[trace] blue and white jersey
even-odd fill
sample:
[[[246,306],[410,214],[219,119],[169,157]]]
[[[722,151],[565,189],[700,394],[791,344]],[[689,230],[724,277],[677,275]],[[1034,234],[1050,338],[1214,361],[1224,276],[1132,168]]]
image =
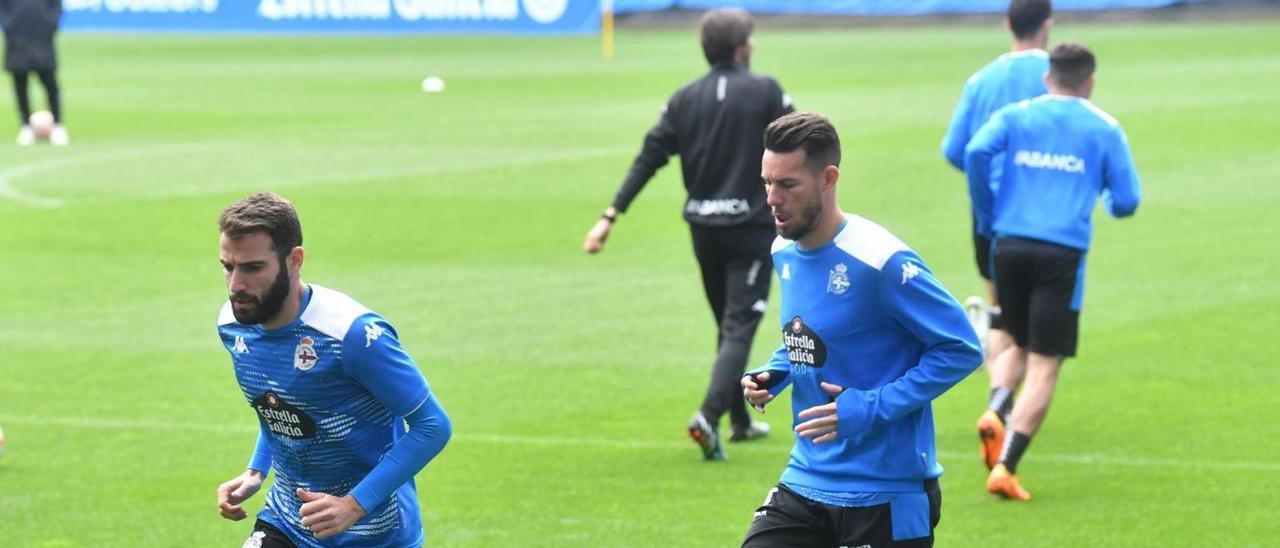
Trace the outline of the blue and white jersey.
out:
[[[809,489],[840,493],[921,492],[924,480],[939,477],[943,471],[936,458],[931,401],[979,367],[983,360],[978,339],[961,306],[936,279],[920,257],[883,227],[856,215],[847,215],[845,224],[831,243],[813,250],[801,250],[792,240],[775,239],[772,255],[781,290],[781,326],[783,343],[765,366],[749,374],[771,371],[770,392],[775,394],[792,384],[793,424],[799,424],[798,412],[833,400],[819,385],[824,381],[846,388],[837,399],[838,439],[816,445],[809,439],[797,438],[781,482]]]
[[[1001,109],[974,137],[967,148],[969,188],[980,232],[990,236],[1015,236],[1040,240],[1087,251],[1091,238],[1091,216],[1100,195],[1111,216],[1124,217],[1135,213],[1140,201],[1140,185],[1125,133],[1116,120],[1083,97],[1046,95]],[[1003,174],[1000,186],[992,192],[990,185],[990,160],[1002,154]]]
[[[402,418],[425,404],[431,396],[428,385],[410,356],[404,351],[391,324],[346,295],[317,285],[308,285],[297,320],[279,329],[265,330],[260,326],[237,323],[227,302],[218,320],[221,339],[231,356],[238,384],[258,417],[270,456],[256,455],[251,467],[259,470],[269,462],[276,479],[266,494],[266,505],[258,516],[286,533],[296,545],[310,547],[349,546],[420,546],[424,538],[415,486],[411,478],[397,487],[383,500],[363,500],[358,486],[406,431]],[[320,541],[301,525],[299,511],[302,503],[295,493],[297,488],[339,496],[351,493],[367,511],[367,515],[341,535]]]
[[[1047,90],[1044,78],[1049,69],[1048,54],[1040,48],[1007,53],[999,57],[974,74],[967,80],[961,97],[956,106],[946,134],[941,145],[942,153],[952,165],[962,171],[966,170],[965,149],[970,140],[989,119],[994,112],[1008,105],[1045,94]],[[996,157],[992,163],[990,180],[993,190],[998,185],[1000,177],[1000,158]]]

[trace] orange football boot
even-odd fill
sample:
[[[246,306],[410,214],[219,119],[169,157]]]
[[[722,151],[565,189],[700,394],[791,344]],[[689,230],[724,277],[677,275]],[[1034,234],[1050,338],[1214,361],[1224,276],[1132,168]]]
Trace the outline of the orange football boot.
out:
[[[981,415],[976,424],[980,441],[980,452],[985,465],[989,470],[993,470],[1000,458],[1005,438],[1005,428],[1003,423],[993,410],[988,410]]]
[[[990,493],[998,495],[1005,499],[1027,501],[1031,499],[1031,495],[1020,486],[1015,475],[1009,472],[1004,464],[996,464],[991,471],[987,481],[987,489]]]

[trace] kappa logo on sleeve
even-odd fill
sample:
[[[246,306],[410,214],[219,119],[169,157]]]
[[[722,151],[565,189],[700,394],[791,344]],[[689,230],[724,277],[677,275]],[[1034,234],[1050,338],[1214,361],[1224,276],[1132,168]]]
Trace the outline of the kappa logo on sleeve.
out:
[[[904,285],[907,281],[916,277],[920,274],[920,270],[917,265],[909,261],[903,263],[902,270],[902,280],[900,285]]]
[[[366,336],[366,348],[370,347],[374,341],[375,341],[384,333],[384,329],[375,323],[366,324],[364,328]]]

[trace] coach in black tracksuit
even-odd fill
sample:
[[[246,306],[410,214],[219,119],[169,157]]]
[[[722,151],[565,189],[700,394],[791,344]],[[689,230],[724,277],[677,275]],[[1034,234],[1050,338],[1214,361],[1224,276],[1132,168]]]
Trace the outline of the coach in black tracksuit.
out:
[[[57,64],[54,39],[62,12],[61,0],[0,0],[0,23],[3,27],[5,42],[4,69],[12,74],[21,123],[27,125],[31,114],[30,103],[27,90],[29,73],[34,72],[45,87],[50,109],[56,124],[61,122],[59,90],[55,75]]]
[[[754,22],[743,9],[708,11],[700,25],[702,47],[712,70],[675,92],[646,138],[612,204],[588,234],[584,246],[590,254],[601,250],[612,226],[652,176],[674,154],[679,154],[688,198],[684,207],[684,219],[688,222],[707,297],[719,327],[718,352],[704,402],[689,424],[689,431],[709,461],[723,459],[717,426],[722,415],[729,411],[733,429],[732,441],[751,439],[767,434],[767,425],[753,425],[745,407],[739,380],[743,373],[757,326],[766,308],[772,271],[770,248],[776,232],[760,177],[763,129],[775,119],[794,110],[788,97],[774,79],[749,72],[748,65],[754,45],[750,37]]]

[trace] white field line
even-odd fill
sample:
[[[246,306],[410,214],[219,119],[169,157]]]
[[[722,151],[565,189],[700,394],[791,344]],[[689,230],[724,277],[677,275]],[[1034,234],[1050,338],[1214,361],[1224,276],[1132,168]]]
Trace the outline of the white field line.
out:
[[[251,435],[259,430],[251,424],[221,424],[169,421],[76,417],[0,415],[0,424],[93,429],[183,431],[244,434]],[[1208,461],[1162,458],[1149,458],[1094,454],[1054,454],[1034,453],[1034,460],[1061,464],[1112,467],[1203,469],[1272,472],[1280,471],[1280,462],[1236,461]],[[674,450],[678,451],[693,450],[692,444],[684,441],[632,440],[601,438],[511,435],[475,433],[456,433],[454,439],[461,442],[558,447],[590,447],[612,449]],[[781,451],[779,447],[748,444],[735,444],[730,447],[730,452]],[[971,453],[940,452],[939,457],[945,460],[963,460],[975,458]]]
[[[46,161],[20,165],[15,167],[0,171],[0,197],[27,206],[50,209],[61,207],[63,203],[60,199],[44,197],[26,193],[13,187],[11,181],[15,179],[43,171],[47,171],[78,163],[76,158],[61,158]]]
[[[0,170],[0,199],[6,199],[24,205],[40,208],[60,208],[64,202],[59,199],[34,195],[15,188],[12,184],[14,180],[40,173],[58,170],[73,165],[174,153],[183,152],[193,147],[201,146],[198,142],[197,143],[171,144],[129,149],[125,149],[58,158],[18,165],[4,170]]]

